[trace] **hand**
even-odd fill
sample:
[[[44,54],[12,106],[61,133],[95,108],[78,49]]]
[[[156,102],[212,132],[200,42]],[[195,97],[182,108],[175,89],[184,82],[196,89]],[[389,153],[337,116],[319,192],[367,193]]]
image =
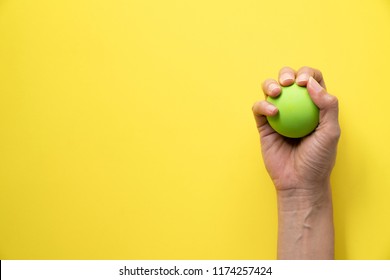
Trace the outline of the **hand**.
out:
[[[269,79],[264,82],[262,87],[266,97],[268,96],[277,97],[281,92],[281,86],[289,86],[295,82],[300,86],[306,86],[311,98],[320,110],[319,126],[309,135],[300,139],[293,139],[284,137],[275,132],[268,123],[266,117],[275,115],[279,112],[276,107],[265,100],[256,102],[252,108],[261,140],[262,153],[265,165],[278,193],[298,196],[315,195],[320,192],[326,191],[326,186],[329,186],[330,175],[335,162],[338,141],[340,136],[340,129],[338,121],[338,101],[336,97],[327,93],[325,84],[322,75],[320,71],[312,68],[306,67],[301,68],[297,72],[287,66],[280,70],[279,77],[279,83],[273,79]]]
[[[338,121],[338,102],[337,98],[327,93],[324,81],[320,71],[305,66],[296,72],[290,68],[286,67],[280,70],[279,82],[268,78],[263,84],[263,90],[266,96],[278,96],[281,92],[281,86],[288,86],[295,82],[301,86],[306,86],[311,98],[320,110],[319,126],[312,133],[302,139],[294,139],[283,137],[273,130],[268,123],[266,117],[275,115],[279,112],[275,106],[266,101],[260,101],[254,104],[253,111],[260,136],[264,163],[277,190],[278,208],[278,259],[334,259],[334,233],[332,200],[330,182],[330,175],[335,162],[338,141],[340,136],[340,129]]]

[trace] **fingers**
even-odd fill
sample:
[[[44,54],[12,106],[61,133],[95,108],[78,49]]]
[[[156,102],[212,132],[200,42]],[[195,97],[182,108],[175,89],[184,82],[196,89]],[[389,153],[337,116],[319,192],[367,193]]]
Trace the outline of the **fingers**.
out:
[[[281,88],[277,81],[276,81],[272,79],[266,79],[262,85],[262,87],[263,91],[266,96],[276,97],[277,96],[281,93]]]
[[[324,87],[321,86],[313,77],[309,77],[307,85],[307,89],[309,93],[311,98],[320,110],[328,110],[334,108],[332,107],[337,107],[337,98],[327,93]]]
[[[259,101],[254,104],[252,108],[253,114],[254,114],[257,126],[259,128],[265,124],[267,123],[266,116],[273,116],[277,114],[278,110],[274,105],[264,100],[263,101]]]
[[[283,67],[279,72],[279,83],[272,79],[268,79],[263,83],[262,88],[266,96],[270,96],[274,97],[278,96],[281,92],[281,86],[287,86],[291,85],[295,82],[300,86],[306,86],[310,77],[313,77],[322,87],[326,89],[325,83],[321,72],[319,70],[309,67],[305,66],[300,68],[297,72],[290,67]]]
[[[338,99],[334,96],[327,93],[324,87],[321,86],[313,77],[309,77],[307,84],[307,89],[309,93],[311,98],[316,105],[320,110],[320,128],[326,129],[326,132],[329,136],[334,135],[337,139],[340,134],[340,129],[338,119]]]
[[[295,72],[292,68],[288,67],[283,67],[279,72],[279,83],[283,86],[288,86],[293,84],[295,80]]]
[[[277,107],[270,103],[264,100],[263,101],[259,101],[254,104],[252,108],[253,113],[258,116],[262,116],[260,115],[267,116],[275,116],[278,111]]]
[[[303,67],[302,67],[297,71],[297,75],[296,82],[299,86],[306,86],[309,80],[309,77],[313,77],[322,87],[326,89],[325,83],[321,72],[319,70],[305,66]]]
[[[336,97],[327,93],[325,83],[322,74],[319,70],[305,66],[296,71],[289,67],[283,67],[279,72],[279,76],[278,81],[272,79],[268,79],[261,85],[265,96],[277,97],[282,92],[282,86],[291,86],[294,82],[301,86],[306,86],[313,102],[315,103],[320,110],[320,124],[318,128],[324,129],[326,133],[330,133],[336,136],[340,134],[340,130],[338,122],[338,101]],[[258,128],[262,127],[266,128],[267,121],[266,116],[272,116],[278,114],[278,109],[270,103],[266,101],[259,101],[254,104],[252,108]]]

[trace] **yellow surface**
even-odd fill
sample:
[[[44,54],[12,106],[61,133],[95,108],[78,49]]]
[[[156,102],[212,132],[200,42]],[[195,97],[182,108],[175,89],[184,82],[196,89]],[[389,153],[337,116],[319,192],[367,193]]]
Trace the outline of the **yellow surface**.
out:
[[[48,0],[30,1],[4,0],[0,5],[0,259],[272,259],[276,257],[277,215],[274,189],[262,163],[257,134],[251,112],[252,103],[263,98],[260,88],[261,80],[276,76],[279,68],[286,65],[296,68],[307,64],[323,70],[329,91],[339,97],[342,132],[337,163],[333,175],[336,240],[336,257],[340,259],[390,259],[390,127],[389,123],[390,31],[390,2],[386,0],[360,1],[261,1],[257,0],[223,1],[200,0],[196,1],[136,1]]]

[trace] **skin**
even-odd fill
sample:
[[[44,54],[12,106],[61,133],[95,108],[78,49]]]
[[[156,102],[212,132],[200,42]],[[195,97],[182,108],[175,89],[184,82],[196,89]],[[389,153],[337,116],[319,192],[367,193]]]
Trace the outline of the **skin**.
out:
[[[269,78],[261,85],[265,96],[277,97],[281,92],[281,86],[288,86],[295,82],[301,86],[306,86],[311,98],[320,110],[320,118],[319,125],[313,133],[301,139],[292,139],[281,136],[271,128],[267,121],[266,116],[272,116],[278,113],[277,108],[265,100],[256,102],[252,108],[260,138],[263,159],[267,170],[275,186],[278,204],[278,259],[334,259],[334,234],[330,177],[335,162],[338,142],[340,135],[340,128],[338,120],[338,101],[336,97],[327,93],[323,76],[319,70],[308,67],[303,67],[296,71],[288,67],[280,69],[278,81]]]

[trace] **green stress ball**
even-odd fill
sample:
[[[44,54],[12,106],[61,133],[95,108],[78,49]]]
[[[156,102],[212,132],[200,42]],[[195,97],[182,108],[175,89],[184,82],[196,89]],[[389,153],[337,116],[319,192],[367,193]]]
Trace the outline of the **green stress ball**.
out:
[[[272,128],[281,135],[291,138],[300,138],[305,136],[312,132],[317,126],[319,122],[319,109],[312,101],[306,87],[301,87],[294,83],[293,85],[286,87],[282,87],[282,92],[278,97],[274,98],[269,96],[266,100],[278,108],[278,113],[274,116],[268,116],[267,119]]]

